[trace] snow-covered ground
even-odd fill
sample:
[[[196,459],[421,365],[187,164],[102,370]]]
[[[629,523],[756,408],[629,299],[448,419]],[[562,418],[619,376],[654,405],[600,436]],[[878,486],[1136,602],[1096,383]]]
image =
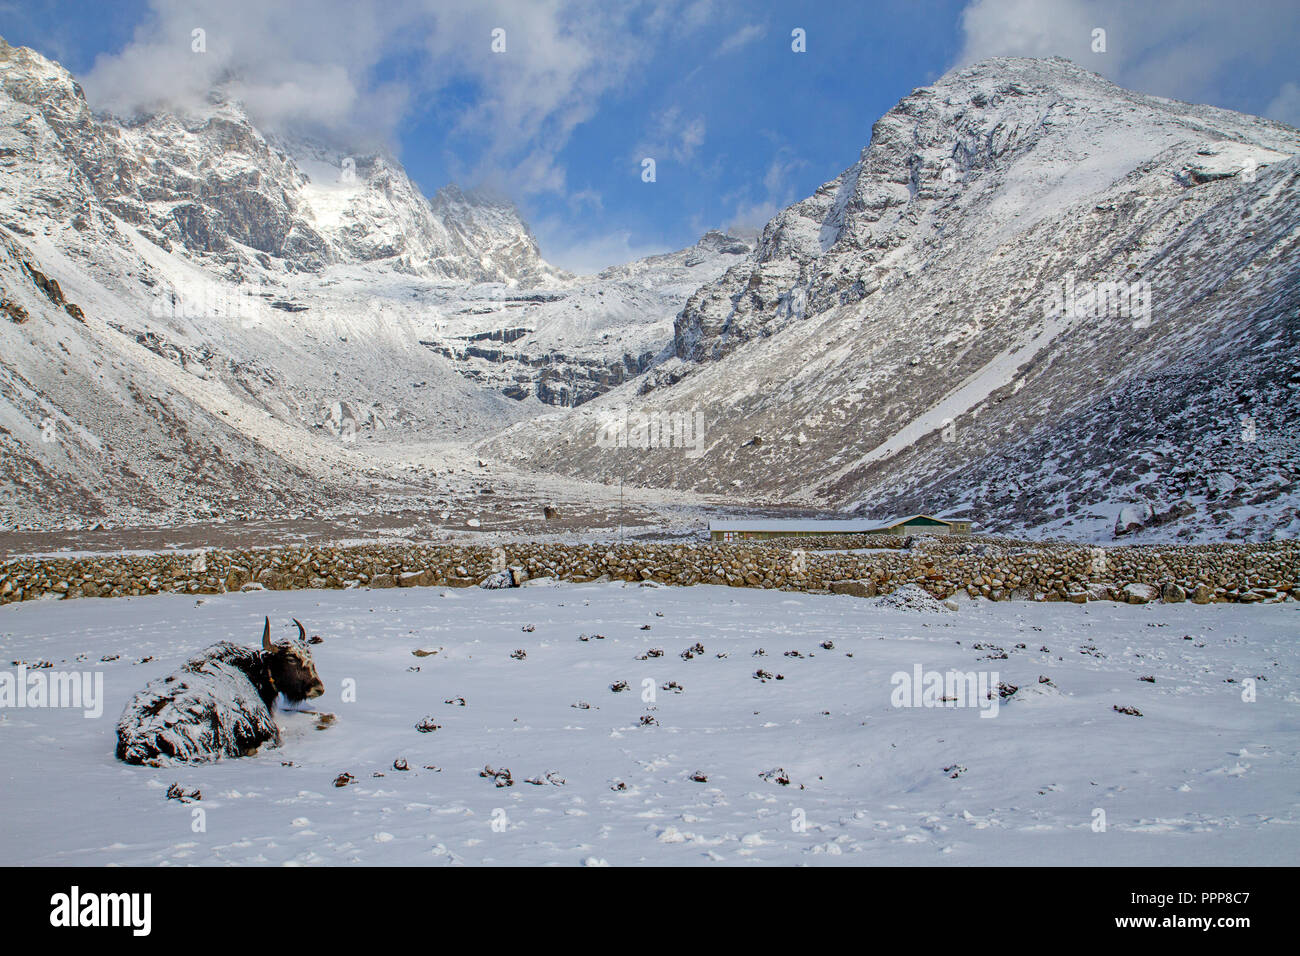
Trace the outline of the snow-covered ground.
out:
[[[104,673],[104,715],[94,720],[73,709],[0,709],[0,864],[776,864],[1291,864],[1300,852],[1300,683],[1297,679],[1297,605],[1146,606],[960,602],[958,610],[891,609],[868,599],[744,589],[540,584],[508,591],[417,589],[261,593],[22,603],[0,609],[0,666],[49,660],[55,672],[85,668]],[[116,717],[133,692],[218,639],[255,643],[268,613],[276,636],[289,637],[295,616],[324,639],[313,651],[328,692],[313,705],[337,718],[320,731],[316,714],[282,713],[283,747],[249,758],[202,766],[133,767],[113,759]],[[892,707],[893,675],[959,669],[1020,687],[997,708]],[[189,804],[165,797],[173,782],[203,795]],[[513,787],[479,775],[486,765],[512,772]],[[426,716],[439,728],[425,734],[414,728]],[[1243,701],[1250,677],[1258,699]],[[340,700],[353,681],[355,702]]]

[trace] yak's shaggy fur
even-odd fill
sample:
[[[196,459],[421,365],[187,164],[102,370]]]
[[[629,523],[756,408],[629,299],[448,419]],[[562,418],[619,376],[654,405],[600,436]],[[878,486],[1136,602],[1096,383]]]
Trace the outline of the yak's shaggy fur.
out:
[[[119,720],[116,757],[130,764],[152,764],[171,759],[189,763],[250,755],[265,743],[279,744],[281,735],[273,715],[278,695],[296,703],[324,693],[299,622],[299,642],[270,642],[268,618],[265,624],[261,649],[224,642],[212,645],[168,677],[154,680],[131,699]]]

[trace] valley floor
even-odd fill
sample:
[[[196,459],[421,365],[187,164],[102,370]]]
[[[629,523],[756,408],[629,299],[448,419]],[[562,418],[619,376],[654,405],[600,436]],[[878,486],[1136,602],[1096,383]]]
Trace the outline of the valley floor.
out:
[[[506,591],[431,588],[274,592],[20,603],[0,608],[1,664],[15,674],[18,662],[104,673],[103,713],[95,720],[74,709],[0,709],[0,864],[162,864],[895,864],[1292,865],[1300,854],[1300,668],[1297,605],[1087,605],[960,600],[958,611],[891,608],[883,601],[756,589],[541,583]],[[328,692],[313,705],[337,718],[322,730],[318,714],[282,713],[285,742],[254,757],[203,766],[132,767],[113,759],[116,717],[132,693],[216,640],[256,643],[264,614],[286,638],[294,616],[324,640],[313,651]],[[956,669],[1019,688],[993,709],[892,706],[893,676]],[[166,798],[172,783],[203,793],[191,804]],[[484,767],[509,768],[514,785],[496,787]],[[426,734],[414,727],[427,716],[439,727]],[[1251,677],[1258,699],[1242,700]]]

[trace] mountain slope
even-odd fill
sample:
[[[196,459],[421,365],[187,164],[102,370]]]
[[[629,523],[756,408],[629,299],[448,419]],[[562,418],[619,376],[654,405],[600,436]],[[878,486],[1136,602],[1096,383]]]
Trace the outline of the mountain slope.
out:
[[[674,358],[566,418],[551,416],[509,430],[486,448],[537,468],[590,478],[686,489],[869,513],[960,510],[987,527],[1109,537],[1125,504],[1159,535],[1267,535],[1300,531],[1297,442],[1287,423],[1297,408],[1297,290],[1300,286],[1300,132],[1267,120],[1127,92],[1065,60],[989,60],[911,93],[875,125],[871,141],[853,167],[767,224],[754,255],[693,294],[675,322]],[[611,424],[642,410],[663,423],[702,414],[706,436],[701,456],[676,447],[612,448],[600,440]]]
[[[449,186],[426,200],[390,155],[348,155],[319,143],[262,135],[237,104],[217,96],[197,114],[117,118],[93,113],[72,76],[37,53],[0,44],[0,528],[96,519],[165,524],[214,515],[285,515],[318,508],[379,508],[378,493],[428,504],[485,487],[467,474],[475,447],[520,494],[556,494],[572,478],[596,498],[621,481],[683,495],[865,513],[960,511],[990,530],[1085,537],[1266,537],[1300,532],[1297,436],[1300,132],[1259,118],[1130,93],[1064,60],[991,59],[912,92],[874,126],[872,140],[846,172],[772,219],[756,242],[711,232],[691,248],[576,278],[548,265],[513,205]],[[653,414],[654,437],[640,443],[634,412]],[[631,418],[634,448],[608,439]]]

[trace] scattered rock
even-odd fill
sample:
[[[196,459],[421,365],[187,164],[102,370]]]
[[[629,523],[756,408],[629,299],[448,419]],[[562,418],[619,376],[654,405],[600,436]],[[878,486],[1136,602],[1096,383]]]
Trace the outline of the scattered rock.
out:
[[[479,776],[492,779],[497,788],[513,786],[514,781],[509,768],[493,769],[490,765],[486,765],[483,771],[480,771]]]
[[[186,790],[174,781],[170,786],[166,792],[166,798],[170,800],[178,800],[179,802],[186,803],[193,801],[197,801],[202,799],[201,791],[197,789],[190,790]]]

